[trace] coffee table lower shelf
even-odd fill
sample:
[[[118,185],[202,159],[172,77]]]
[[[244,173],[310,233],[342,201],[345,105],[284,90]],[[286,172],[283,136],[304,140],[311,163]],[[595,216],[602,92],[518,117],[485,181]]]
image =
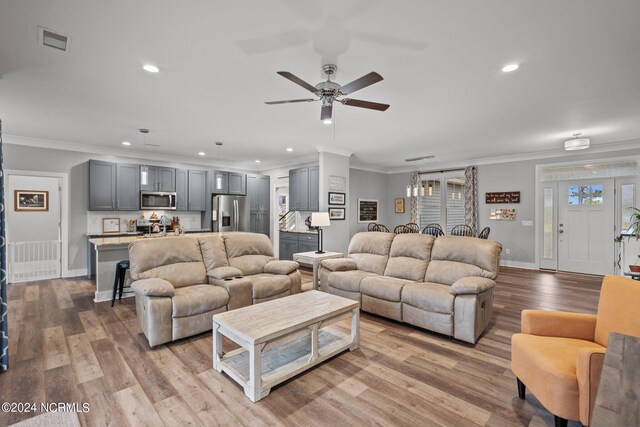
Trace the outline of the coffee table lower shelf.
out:
[[[356,309],[339,316],[312,325],[303,329],[254,346],[245,342],[232,331],[214,322],[213,341],[214,368],[219,372],[224,372],[243,387],[246,396],[254,402],[268,396],[272,387],[348,349],[357,350],[359,343],[358,329],[359,313]],[[237,349],[226,353],[222,353],[222,335],[242,346]],[[346,318],[351,318],[351,334],[336,325],[327,325]]]

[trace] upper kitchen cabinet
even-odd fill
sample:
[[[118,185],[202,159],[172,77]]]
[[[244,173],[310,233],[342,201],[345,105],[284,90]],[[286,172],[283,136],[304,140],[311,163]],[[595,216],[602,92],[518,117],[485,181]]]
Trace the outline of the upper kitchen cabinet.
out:
[[[116,181],[117,167],[116,163],[93,160],[89,160],[89,210],[98,210],[111,211],[116,210]]]
[[[188,210],[188,171],[184,169],[176,169],[176,210],[180,211],[184,211]]]
[[[290,210],[303,211],[315,211],[319,210],[319,170],[318,166],[311,166],[313,167],[293,169],[289,171],[289,184]]]
[[[228,178],[228,172],[220,171],[211,171],[212,181],[211,188],[212,193],[219,194],[228,194],[229,190]]]
[[[206,207],[206,184],[207,172],[200,170],[188,170],[188,211],[205,211]]]
[[[262,233],[268,235],[270,234],[269,220],[270,212],[270,177],[261,175],[247,174],[247,194],[250,204],[250,232]]]
[[[140,207],[140,202],[139,165],[135,164],[125,164],[117,163],[116,186],[116,210],[128,210],[137,211]]]
[[[146,191],[171,192],[176,192],[176,169],[163,167],[151,166],[140,166],[140,189]]]
[[[235,195],[246,195],[246,174],[242,173],[228,172],[228,184],[229,182],[228,194]]]

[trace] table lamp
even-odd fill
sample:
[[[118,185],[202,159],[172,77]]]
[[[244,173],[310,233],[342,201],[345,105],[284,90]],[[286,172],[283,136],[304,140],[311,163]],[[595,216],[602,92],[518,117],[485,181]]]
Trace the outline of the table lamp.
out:
[[[311,227],[318,227],[318,251],[315,252],[318,254],[324,253],[323,248],[323,232],[322,227],[326,227],[330,226],[330,220],[328,212],[313,212],[311,215]]]

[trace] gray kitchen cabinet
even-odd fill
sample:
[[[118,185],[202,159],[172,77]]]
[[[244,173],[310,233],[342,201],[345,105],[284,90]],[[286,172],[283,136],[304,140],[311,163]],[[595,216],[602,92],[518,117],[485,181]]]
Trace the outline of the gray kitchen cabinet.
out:
[[[229,190],[229,176],[228,172],[220,171],[212,171],[211,175],[212,180],[211,185],[211,192],[215,194],[228,194]]]
[[[318,236],[315,234],[311,234],[299,233],[299,243],[298,252],[302,252],[317,251],[318,249]]]
[[[89,210],[97,210],[112,211],[116,210],[116,180],[117,170],[116,163],[93,160],[89,160]]]
[[[139,165],[135,164],[127,164],[117,163],[116,184],[116,209],[124,211],[136,211],[140,209],[140,200]]]
[[[242,173],[228,172],[228,194],[235,195],[246,195],[246,174]]]
[[[309,206],[309,211],[319,211],[319,166],[313,166],[309,168],[308,192]]]
[[[184,211],[188,210],[188,179],[187,170],[181,169],[176,169],[176,210],[180,211]]]
[[[302,252],[317,251],[318,239],[317,234],[288,232],[280,232],[279,243],[279,259],[284,260],[293,260],[293,254]]]
[[[249,198],[250,208],[250,231],[253,232],[266,234],[268,237],[270,234],[269,220],[270,214],[270,177],[266,176],[251,174],[247,174],[246,177],[247,182],[246,187],[246,193]]]
[[[207,176],[206,171],[198,170],[188,170],[188,211],[205,211],[206,207],[206,180]]]
[[[176,184],[175,177],[176,169],[172,168],[153,166],[141,166],[140,169],[141,176],[146,167],[147,175],[147,183],[143,184],[144,181],[141,177],[141,182],[140,189],[146,191],[171,192],[176,192]]]

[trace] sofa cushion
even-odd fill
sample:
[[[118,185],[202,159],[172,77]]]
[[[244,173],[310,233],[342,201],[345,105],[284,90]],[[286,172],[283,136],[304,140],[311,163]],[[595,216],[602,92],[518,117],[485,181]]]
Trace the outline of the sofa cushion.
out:
[[[174,318],[190,316],[218,309],[226,305],[229,299],[228,292],[222,287],[206,284],[183,287],[175,290],[175,294],[172,298],[172,317]]]
[[[448,314],[453,314],[454,301],[455,297],[449,293],[450,288],[449,286],[436,283],[409,283],[404,286],[402,290],[402,302],[427,311]]]
[[[359,270],[371,272],[381,275],[383,274],[387,263],[390,247],[395,235],[391,233],[362,232],[354,235],[350,242],[348,250],[349,257],[355,261]]]
[[[198,238],[200,245],[203,258],[208,273],[210,273],[214,268],[225,267],[229,265],[225,248],[224,239],[219,235],[210,235],[212,236],[200,237]]]
[[[275,259],[273,255],[273,248],[270,240],[266,235],[257,233],[234,232],[232,233],[227,233],[223,235],[229,265],[242,271],[243,275],[247,276],[262,273],[265,265],[270,261]]]
[[[435,238],[429,235],[412,233],[410,234],[400,234],[395,237],[392,242],[389,254],[389,258],[383,275],[415,281],[422,281],[424,277],[430,257],[433,244]]]
[[[499,257],[502,248],[500,244],[494,241],[470,237],[450,236],[441,236],[434,241],[431,253],[431,260],[427,267],[424,281],[440,283],[450,285],[463,277],[474,276],[495,279],[498,273]]]
[[[210,270],[208,270],[208,277],[215,279],[224,279],[238,277],[242,277],[242,272],[238,269],[233,267],[226,266],[222,267],[218,267]]]
[[[353,270],[351,271],[331,272],[328,276],[327,282],[329,286],[346,291],[355,292],[360,292],[360,283],[365,277],[378,276],[374,273],[358,270]]]
[[[407,284],[416,282],[391,277],[381,276],[373,276],[369,277],[365,277],[360,284],[360,289],[361,293],[367,295],[380,299],[388,301],[397,302],[401,302],[401,296],[402,288]]]
[[[291,280],[289,276],[285,275],[277,275],[266,273],[265,273],[248,276],[252,283],[253,300],[258,299],[267,298],[290,290],[291,284]]]
[[[159,278],[169,281],[175,288],[208,282],[198,239],[189,237],[168,237],[170,238],[137,240],[129,245],[130,273],[132,280],[138,280],[152,278]]]
[[[279,260],[275,261],[270,261],[265,265],[264,269],[264,273],[277,274],[282,275],[286,275],[291,273],[295,271],[299,268],[299,264],[297,262],[284,260]]]
[[[353,259],[347,258],[334,258],[332,259],[325,259],[320,262],[321,267],[331,271],[346,271],[353,270],[357,269],[357,264]]]

